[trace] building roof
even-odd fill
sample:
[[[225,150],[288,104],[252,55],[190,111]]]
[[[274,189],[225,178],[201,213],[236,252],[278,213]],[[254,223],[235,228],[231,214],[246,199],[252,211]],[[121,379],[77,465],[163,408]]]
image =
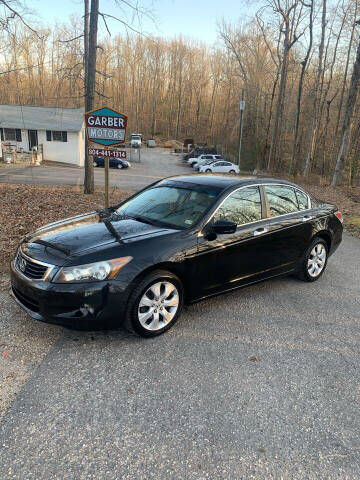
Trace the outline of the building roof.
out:
[[[46,130],[71,131],[80,131],[84,120],[84,108],[66,108],[52,107],[32,106],[10,105],[0,105],[0,128],[12,128],[23,129]]]

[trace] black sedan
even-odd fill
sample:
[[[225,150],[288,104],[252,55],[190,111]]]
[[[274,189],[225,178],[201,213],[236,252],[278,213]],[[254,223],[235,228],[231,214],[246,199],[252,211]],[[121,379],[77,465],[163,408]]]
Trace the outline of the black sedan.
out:
[[[318,280],[324,272],[329,257],[338,247],[342,238],[342,215],[334,206],[318,201],[297,185],[275,179],[248,179],[206,175],[172,177],[155,183],[114,207],[50,224],[29,234],[22,240],[11,266],[12,293],[18,302],[34,319],[80,328],[94,325],[123,324],[144,337],[157,335],[167,330],[176,322],[184,303],[191,303],[213,295],[281,275],[294,274],[308,282]]]
[[[127,168],[131,165],[128,161],[122,159],[114,158],[109,158],[109,167],[111,168],[115,168],[120,169]],[[94,157],[93,161],[94,167],[104,167],[105,165],[105,158],[103,157]]]

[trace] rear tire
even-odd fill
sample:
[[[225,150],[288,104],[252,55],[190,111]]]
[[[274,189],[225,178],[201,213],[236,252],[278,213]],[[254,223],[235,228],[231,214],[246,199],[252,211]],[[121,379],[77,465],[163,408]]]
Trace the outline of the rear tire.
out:
[[[98,163],[95,161],[94,160],[93,165],[94,167],[98,167]]]
[[[327,266],[328,254],[329,249],[327,243],[323,238],[317,237],[311,243],[306,251],[302,260],[300,269],[297,275],[298,278],[304,281],[313,282],[319,279],[323,274]]]
[[[183,305],[184,292],[182,284],[178,277],[170,272],[163,270],[157,270],[145,276],[134,289],[129,298],[125,321],[124,325],[126,329],[143,337],[153,337],[162,334],[173,326],[177,320],[181,312]]]
[[[229,173],[231,174],[235,174],[236,173],[235,170],[230,170]]]

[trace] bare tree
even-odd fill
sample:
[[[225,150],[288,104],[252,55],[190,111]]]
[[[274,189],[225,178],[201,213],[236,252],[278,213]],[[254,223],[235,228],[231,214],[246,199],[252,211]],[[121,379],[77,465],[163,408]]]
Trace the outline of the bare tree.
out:
[[[288,0],[280,1],[282,0],[269,0],[269,4],[276,14],[280,15],[279,29],[283,36],[283,50],[282,55],[280,79],[278,95],[274,120],[273,132],[271,142],[268,161],[268,169],[270,169],[274,158],[277,163],[279,144],[279,138],[281,132],[284,108],[285,94],[287,81],[288,71],[289,52],[301,35],[297,36],[297,29],[301,15],[302,14],[296,15],[296,11],[299,4],[299,0],[294,0],[292,3]]]
[[[299,125],[301,110],[301,104],[304,78],[310,55],[312,49],[313,41],[314,2],[315,0],[310,0],[309,4],[304,5],[309,8],[309,41],[308,46],[305,57],[301,63],[301,71],[299,80],[298,89],[296,111],[295,123],[294,130],[294,137],[290,162],[289,167],[289,174],[291,174],[295,160],[298,137],[299,129]]]
[[[348,151],[353,117],[360,81],[360,40],[357,49],[356,57],[353,69],[348,97],[344,117],[340,142],[335,168],[331,184],[333,186],[338,185],[341,181],[346,161],[346,156]],[[359,20],[356,24],[360,24]]]
[[[316,80],[314,85],[313,102],[313,115],[311,128],[310,135],[309,145],[305,165],[303,172],[303,177],[306,177],[308,175],[311,163],[312,162],[317,138],[317,132],[319,121],[319,88],[321,79],[323,72],[323,64],[324,46],[325,40],[326,18],[326,14],[327,0],[322,0],[323,2],[322,12],[321,35],[320,43],[319,48],[319,56]]]
[[[86,68],[87,76],[85,83],[86,89],[85,96],[85,111],[90,111],[94,108],[95,86],[96,65],[97,49],[97,33],[98,27],[99,5],[99,0],[91,0],[90,20],[89,31],[89,43],[88,47],[87,70]],[[94,181],[93,164],[91,156],[90,157],[86,150],[85,154],[86,158],[85,166],[84,189],[84,193],[91,194],[94,192]]]

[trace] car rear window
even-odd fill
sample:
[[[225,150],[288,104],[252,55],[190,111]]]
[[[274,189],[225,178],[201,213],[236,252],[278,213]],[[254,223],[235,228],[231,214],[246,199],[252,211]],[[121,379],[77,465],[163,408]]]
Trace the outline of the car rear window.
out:
[[[269,205],[270,212],[270,216],[273,217],[290,213],[295,212],[299,210],[297,197],[293,188],[289,186],[281,185],[277,185],[271,186],[269,185],[264,187],[267,197]]]
[[[302,210],[308,209],[308,197],[305,193],[301,191],[296,189],[296,194],[299,206],[299,209]]]

